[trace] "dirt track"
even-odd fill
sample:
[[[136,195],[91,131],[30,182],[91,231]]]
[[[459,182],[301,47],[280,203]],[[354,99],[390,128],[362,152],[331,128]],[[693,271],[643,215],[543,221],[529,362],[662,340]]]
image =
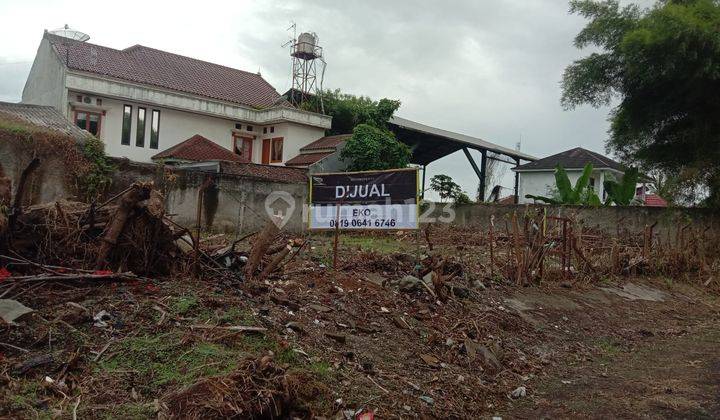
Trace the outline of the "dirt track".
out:
[[[526,399],[509,403],[503,417],[512,418],[720,418],[720,334],[717,307],[697,289],[670,287],[663,302],[621,301],[607,308],[612,311],[609,318],[626,321],[618,325],[618,335],[580,338],[581,342],[596,347],[589,357],[582,359],[569,354],[562,357],[559,364],[533,385],[533,391]],[[659,309],[666,317],[652,316]]]
[[[718,349],[720,334],[716,326],[698,325],[685,335],[668,339],[651,339],[633,352],[616,355],[607,362],[599,362],[558,371],[556,375],[538,384],[536,393],[529,402],[509,411],[509,417],[526,418],[642,418],[702,418],[710,419],[720,417],[720,353]]]

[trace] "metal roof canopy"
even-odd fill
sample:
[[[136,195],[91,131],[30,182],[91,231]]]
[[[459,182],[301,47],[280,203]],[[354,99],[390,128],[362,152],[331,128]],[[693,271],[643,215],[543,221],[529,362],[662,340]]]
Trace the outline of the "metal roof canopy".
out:
[[[479,201],[485,201],[485,183],[487,163],[487,159],[492,159],[511,164],[520,165],[520,160],[533,161],[538,160],[535,157],[515,150],[491,143],[481,139],[425,125],[399,117],[392,117],[389,122],[390,126],[399,140],[411,147],[412,151],[412,163],[423,165],[422,189],[424,197],[425,185],[425,167],[432,162],[462,149],[468,160],[479,179],[480,185]],[[472,148],[481,152],[481,161],[479,167],[468,150]],[[509,157],[515,162],[511,162],[487,155],[488,151]],[[515,201],[517,202],[519,180],[517,171],[515,177]]]
[[[393,116],[389,122],[398,139],[411,147],[413,151],[412,162],[421,165],[425,165],[462,149],[467,148],[483,151],[489,151],[504,155],[516,160],[536,161],[536,157],[474,137],[445,130],[425,125],[399,117]]]

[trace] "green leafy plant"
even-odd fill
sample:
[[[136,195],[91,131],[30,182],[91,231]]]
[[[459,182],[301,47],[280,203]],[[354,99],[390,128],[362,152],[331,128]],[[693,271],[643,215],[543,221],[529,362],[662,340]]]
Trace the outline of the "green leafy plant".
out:
[[[353,135],[347,142],[340,155],[341,159],[347,163],[347,170],[352,171],[382,170],[406,167],[410,163],[411,152],[408,146],[398,141],[391,131],[368,124],[359,124],[353,131]]]
[[[112,175],[116,168],[111,164],[104,151],[104,144],[98,139],[93,137],[86,140],[82,147],[82,154],[89,163],[88,170],[80,176],[78,182],[79,186],[78,188],[84,199],[90,201],[97,198],[109,188],[112,183]]]
[[[454,202],[456,205],[461,204],[472,204],[474,200],[470,199],[470,198],[468,194],[463,191],[462,191],[454,197]]]
[[[594,167],[588,163],[574,186],[573,186],[564,168],[560,165],[557,166],[555,171],[556,193],[554,197],[547,197],[528,194],[524,197],[549,204],[562,205],[574,205],[597,206],[602,204],[600,199],[590,184],[590,178]]]
[[[605,203],[605,205],[615,204],[619,206],[627,206],[633,203],[636,193],[636,188],[639,176],[638,168],[629,168],[620,181],[616,181],[612,175],[608,174],[609,179],[606,179],[603,184],[607,197]]]

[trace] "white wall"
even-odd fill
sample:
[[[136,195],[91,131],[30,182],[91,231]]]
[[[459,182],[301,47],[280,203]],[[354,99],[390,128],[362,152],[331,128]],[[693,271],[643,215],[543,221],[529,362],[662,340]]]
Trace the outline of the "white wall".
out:
[[[554,170],[549,171],[537,172],[521,172],[519,175],[519,204],[533,203],[535,201],[524,197],[529,194],[540,196],[550,196],[556,185],[554,174]],[[595,182],[595,191],[603,201],[604,189],[603,184],[605,177],[605,171],[593,171],[592,177]],[[567,170],[568,177],[573,187],[583,172],[579,170]]]
[[[232,131],[235,122],[222,119],[134,102],[102,98],[102,108],[106,109],[102,120],[100,138],[105,144],[105,149],[107,154],[114,157],[125,157],[131,160],[141,162],[152,162],[152,156],[193,136],[199,134],[230,150],[232,149]],[[121,145],[123,109],[125,104],[133,106],[130,145]],[[144,107],[146,111],[145,134],[144,147],[136,147],[137,114],[139,107]],[[150,133],[153,110],[160,110],[160,118],[158,149],[150,149]],[[68,109],[68,118],[73,118],[73,112]],[[75,98],[75,93],[70,91],[70,98]]]
[[[271,108],[257,109],[230,103],[200,97],[193,95],[115,79],[105,78],[101,76],[69,71],[65,78],[65,85],[69,90],[89,93],[104,97],[124,98],[136,102],[166,106],[173,109],[181,109],[194,114],[196,113],[229,120],[246,121],[253,125],[262,126],[280,122],[289,122],[297,124],[315,126],[327,129],[331,127],[331,117],[284,106],[276,106]]]
[[[40,105],[53,106],[62,113],[66,112],[68,98],[67,100],[65,85],[65,68],[47,40],[43,38],[40,44],[22,94],[22,103]]]
[[[264,139],[283,138],[283,149],[282,162],[278,163],[269,163],[277,166],[282,165],[299,154],[301,148],[325,135],[324,129],[318,127],[314,127],[290,123],[278,123],[267,125],[268,132],[264,133],[263,127],[259,127],[255,130],[257,137],[253,143],[253,163],[262,163],[262,147]],[[274,132],[270,132],[271,127],[274,127]]]
[[[283,161],[286,161],[295,157],[300,154],[300,149],[312,142],[321,138],[325,135],[324,129],[320,128],[295,124],[285,124],[286,135],[284,143],[283,156]]]
[[[102,98],[102,108],[106,110],[102,121],[100,138],[105,144],[105,150],[110,156],[121,157],[140,162],[151,162],[152,156],[181,142],[186,140],[197,133],[231,151],[233,147],[233,131],[236,123],[242,124],[243,130],[242,135],[256,137],[253,143],[253,163],[261,163],[262,155],[262,141],[266,138],[283,138],[283,162],[274,165],[280,165],[299,154],[300,148],[324,136],[324,129],[291,123],[281,123],[268,125],[268,134],[263,134],[263,126],[252,125],[253,132],[246,132],[247,123],[235,121],[130,101]],[[121,145],[123,109],[125,104],[133,106],[130,145]],[[144,107],[146,111],[145,136],[144,147],[135,147],[136,137],[138,107]],[[153,110],[160,110],[159,149],[150,149],[150,132]],[[73,111],[68,110],[68,118],[73,119]],[[75,98],[76,92],[70,92],[70,99]],[[270,126],[275,127],[274,133],[270,133]]]

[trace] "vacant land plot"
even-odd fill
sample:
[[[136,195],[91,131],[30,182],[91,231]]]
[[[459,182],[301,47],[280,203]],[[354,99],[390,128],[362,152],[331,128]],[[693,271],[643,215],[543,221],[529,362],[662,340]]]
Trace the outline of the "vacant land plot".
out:
[[[288,416],[353,418],[371,411],[379,418],[478,418],[500,415],[505,418],[572,417],[718,417],[720,357],[717,279],[699,271],[673,278],[649,271],[584,276],[579,259],[565,276],[549,269],[555,260],[548,256],[546,278],[526,274],[519,281],[508,263],[513,247],[512,238],[497,238],[492,275],[486,233],[437,229],[428,234],[342,235],[337,269],[332,267],[332,236],[313,235],[295,258],[262,282],[243,281],[240,275],[220,275],[211,271],[101,284],[90,281],[35,284],[3,287],[1,293],[35,310],[0,329],[0,415],[23,418],[62,416],[83,418],[226,417],[284,418]]]

